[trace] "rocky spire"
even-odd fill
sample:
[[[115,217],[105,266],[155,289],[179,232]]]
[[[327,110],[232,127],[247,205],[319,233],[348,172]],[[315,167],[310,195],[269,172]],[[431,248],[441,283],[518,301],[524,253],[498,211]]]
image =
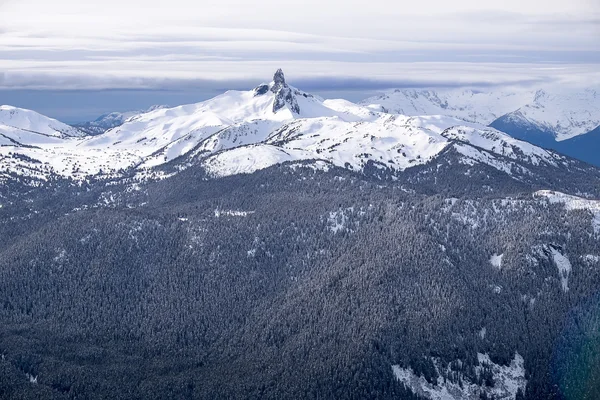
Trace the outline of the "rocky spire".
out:
[[[300,114],[300,109],[296,97],[297,91],[287,85],[282,69],[278,69],[275,73],[271,84],[262,84],[254,89],[254,96],[262,96],[270,92],[274,93],[273,112],[276,113],[287,105],[292,112],[296,114]]]
[[[300,109],[293,89],[288,86],[285,80],[285,77],[282,69],[278,69],[275,73],[273,79],[273,83],[271,87],[271,92],[275,93],[275,97],[273,105],[273,112],[276,113],[281,109],[287,105],[288,105],[291,111],[299,115]]]
[[[287,85],[285,81],[285,76],[281,68],[276,71],[274,75],[273,80],[274,83],[272,88],[271,89],[272,92],[276,93],[283,87],[287,87]]]

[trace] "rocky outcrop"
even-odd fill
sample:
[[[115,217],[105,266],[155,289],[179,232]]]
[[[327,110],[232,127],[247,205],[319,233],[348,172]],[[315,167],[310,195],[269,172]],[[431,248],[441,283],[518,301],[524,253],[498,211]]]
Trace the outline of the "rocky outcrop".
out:
[[[274,94],[273,111],[275,113],[287,106],[288,106],[291,111],[296,114],[300,114],[300,108],[297,101],[296,94],[299,92],[287,85],[282,69],[278,69],[275,73],[272,81],[270,85],[264,84],[260,85],[254,89],[254,96],[261,96],[266,94],[270,91]]]
[[[273,112],[276,113],[287,105],[291,111],[296,114],[300,114],[300,109],[293,89],[287,85],[283,71],[279,68],[274,75],[271,91],[275,94],[275,97],[273,105]]]

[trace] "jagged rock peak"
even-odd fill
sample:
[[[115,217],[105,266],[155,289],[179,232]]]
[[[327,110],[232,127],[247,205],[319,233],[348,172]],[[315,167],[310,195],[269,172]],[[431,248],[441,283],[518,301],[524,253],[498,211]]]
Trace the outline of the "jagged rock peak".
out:
[[[273,105],[273,112],[276,113],[281,109],[288,105],[291,111],[297,114],[301,112],[293,89],[288,86],[285,80],[285,77],[282,69],[278,69],[275,73],[273,79],[273,83],[271,89],[272,92],[275,93],[275,97]]]
[[[276,113],[287,105],[291,111],[296,114],[300,114],[300,108],[295,95],[299,92],[287,85],[282,69],[278,69],[275,73],[271,84],[262,84],[254,89],[254,96],[261,96],[267,94],[270,90],[274,95],[273,108],[273,112]],[[308,97],[305,93],[304,97]]]
[[[281,68],[275,72],[273,79],[273,85],[271,89],[274,93],[276,93],[283,87],[287,87],[286,81],[285,80],[285,76]]]

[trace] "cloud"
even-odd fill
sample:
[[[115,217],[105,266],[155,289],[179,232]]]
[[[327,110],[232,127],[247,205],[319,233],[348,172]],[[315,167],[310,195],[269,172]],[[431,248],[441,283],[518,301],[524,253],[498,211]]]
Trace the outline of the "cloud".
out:
[[[0,70],[4,77],[0,83],[3,88],[67,89],[158,88],[182,85],[207,85],[212,82],[247,82],[267,79],[275,67],[282,66],[302,79],[376,87],[385,83],[401,85],[452,84],[510,84],[530,82],[596,82],[594,70],[600,62],[600,43],[598,39],[599,10],[592,0],[546,0],[542,8],[537,0],[504,0],[501,7],[474,0],[441,1],[423,0],[394,8],[385,0],[349,0],[342,6],[337,2],[314,0],[284,3],[279,0],[202,0],[203,8],[186,0],[151,2],[144,0],[106,0],[102,2],[22,0],[0,3]],[[568,64],[579,75],[535,70],[534,64],[545,65]]]
[[[230,89],[248,90],[272,78],[273,71],[282,66],[291,84],[307,91],[375,90],[398,87],[449,87],[528,86],[577,85],[600,86],[600,72],[596,65],[489,63],[352,63],[329,61],[271,61],[244,63],[244,74],[239,73],[239,61],[206,61],[197,63],[165,61],[161,63],[154,62],[147,65],[144,61],[133,62],[127,61],[112,70],[105,65],[66,67],[57,68],[53,62],[47,65],[40,64],[24,72],[13,72],[0,74],[0,89],[75,90],[135,89],[140,90],[197,90],[221,92]]]

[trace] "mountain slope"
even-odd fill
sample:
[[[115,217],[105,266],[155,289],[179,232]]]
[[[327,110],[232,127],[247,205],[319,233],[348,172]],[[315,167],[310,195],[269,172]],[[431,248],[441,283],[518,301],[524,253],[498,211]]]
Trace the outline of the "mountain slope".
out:
[[[374,110],[412,116],[435,115],[444,115],[471,122],[488,125],[498,118],[528,103],[533,98],[534,93],[530,91],[501,91],[497,92],[489,91],[477,91],[469,89],[436,90],[430,89],[398,89],[360,101],[360,104]]]
[[[95,120],[73,125],[76,128],[89,135],[98,135],[121,125],[131,118],[138,115],[153,111],[154,110],[169,107],[162,105],[155,105],[146,110],[142,110],[122,112],[113,112],[102,115]]]
[[[600,280],[598,233],[594,227],[599,202],[555,192],[538,192],[535,186],[515,180],[486,164],[458,164],[459,154],[450,144],[431,163],[404,170],[412,181],[386,181],[333,166],[327,172],[305,166],[276,165],[249,175],[237,175],[209,180],[197,165],[165,179],[147,182],[120,181],[54,189],[51,202],[44,187],[0,208],[0,300],[0,348],[2,352],[0,389],[6,398],[43,399],[93,398],[142,399],[186,398],[335,399],[415,399],[415,395],[452,393],[455,398],[543,399],[561,398],[574,390],[594,398],[599,382],[574,372],[583,367],[595,377],[600,366],[596,352],[580,358],[581,346],[591,347],[597,344],[597,290]],[[445,133],[459,144],[472,134],[466,130]],[[486,176],[500,190],[492,192],[476,178]],[[508,140],[503,153],[520,158]],[[436,177],[438,181],[431,194],[422,190]],[[585,178],[598,187],[599,178],[588,174]],[[144,368],[130,368],[143,360]]]
[[[462,155],[461,163],[485,163],[508,174],[512,174],[512,161],[535,165],[543,164],[550,168],[569,167],[567,159],[556,154],[517,140],[492,129],[446,117],[411,117],[387,115],[370,122],[348,123],[335,118],[300,120],[286,125],[271,135],[262,143],[239,147],[216,154],[203,162],[209,171],[216,176],[225,176],[241,172],[250,173],[277,163],[288,161],[322,160],[339,167],[348,168],[354,171],[362,171],[369,165],[375,165],[379,168],[399,172],[431,161],[450,145]]]
[[[25,144],[34,144],[36,140],[43,140],[40,136],[55,138],[82,137],[84,133],[70,126],[48,117],[42,115],[30,110],[4,105],[0,106],[0,134],[5,139],[0,144],[8,144],[10,140],[21,141]]]
[[[531,91],[512,91],[500,90],[496,91],[450,90],[425,90],[405,89],[392,91],[362,101],[361,104],[375,110],[411,115],[445,115],[471,122],[476,122],[493,127],[516,138],[530,142],[536,145],[556,150],[568,155],[596,165],[600,165],[600,157],[597,153],[591,154],[588,146],[595,143],[594,139],[574,140],[589,135],[600,126],[600,94],[593,89],[551,92],[543,90]]]
[[[385,113],[344,101],[321,99],[287,85],[280,70],[272,82],[245,92],[233,91],[201,103],[144,113],[95,138],[40,136],[50,142],[0,146],[9,161],[30,169],[0,185],[0,382],[1,398],[38,399],[110,398],[119,399],[430,399],[593,399],[600,390],[600,364],[598,330],[600,271],[600,170],[480,124],[443,116],[407,116]],[[23,182],[26,173],[39,175],[46,182]],[[82,174],[97,171],[90,180]]]
[[[278,70],[269,84],[262,84],[250,91],[230,91],[204,102],[171,108],[162,108],[130,117],[123,124],[97,136],[82,137],[71,135],[40,136],[43,140],[14,135],[0,149],[4,177],[18,175],[46,181],[50,175],[84,180],[92,176],[100,178],[118,178],[134,173],[140,178],[157,178],[197,165],[204,167],[213,178],[252,172],[285,162],[300,162],[317,163],[319,167],[336,166],[358,172],[397,176],[407,169],[430,163],[452,150],[457,162],[464,165],[487,165],[517,180],[532,182],[538,177],[551,175],[559,170],[581,173],[588,168],[557,154],[514,139],[492,128],[476,123],[443,116],[413,117],[387,113],[343,100],[326,100],[289,86],[282,71]],[[469,92],[471,97],[482,94]]]
[[[586,134],[600,126],[600,94],[593,89],[587,89],[580,92],[552,93],[542,90],[537,91],[532,101],[514,111],[503,116],[504,124],[511,123],[518,127],[530,127],[549,134],[557,141],[563,141],[577,136]]]

